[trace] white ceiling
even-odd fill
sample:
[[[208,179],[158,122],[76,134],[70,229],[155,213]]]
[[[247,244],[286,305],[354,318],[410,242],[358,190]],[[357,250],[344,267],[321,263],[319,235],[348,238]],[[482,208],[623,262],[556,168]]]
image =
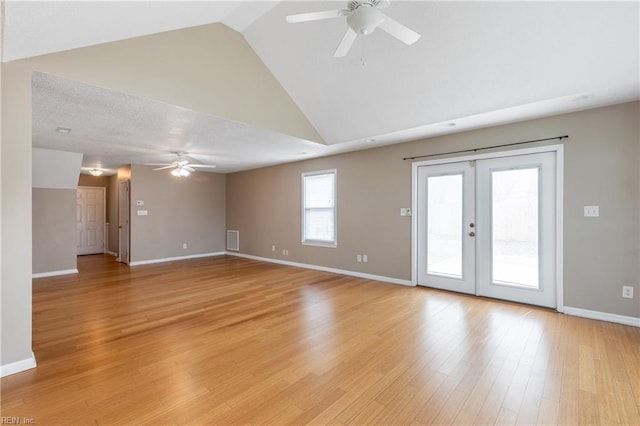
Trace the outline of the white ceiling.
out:
[[[346,59],[331,56],[346,30],[343,18],[288,25],[284,19],[287,14],[343,8],[347,2],[61,2],[5,2],[4,61],[212,22],[222,22],[241,33],[329,146],[319,145],[205,114],[41,74],[34,79],[34,146],[86,153],[84,165],[153,162],[170,160],[169,152],[183,149],[194,153],[202,162],[216,162],[221,173],[351,150],[633,100],[640,99],[639,2],[393,2],[384,12],[423,35],[413,46],[406,46],[380,30],[357,40]],[[179,138],[169,133],[177,119],[193,123],[193,133]],[[73,130],[66,138],[51,137],[50,126],[59,127],[65,118]],[[128,105],[145,118],[137,121],[124,118],[122,105]],[[233,142],[222,143],[219,134]],[[255,142],[263,139],[270,141],[264,145]]]
[[[281,20],[288,14],[335,8],[335,3],[314,4],[282,2],[244,31],[246,39],[295,101],[328,144],[365,139],[434,123],[443,123],[474,115],[570,95],[579,95],[599,89],[619,91],[622,86],[635,84],[637,94],[639,65],[638,3],[581,2],[408,2],[392,1],[384,12],[423,35],[415,44],[407,47],[381,30],[360,38],[347,58],[333,58],[332,54],[346,30],[342,19],[283,25]]]
[[[275,5],[277,1],[84,1],[23,1],[9,0],[5,2],[5,21],[3,55],[3,62],[140,36],[217,22],[222,22],[237,31],[241,31],[255,19]]]

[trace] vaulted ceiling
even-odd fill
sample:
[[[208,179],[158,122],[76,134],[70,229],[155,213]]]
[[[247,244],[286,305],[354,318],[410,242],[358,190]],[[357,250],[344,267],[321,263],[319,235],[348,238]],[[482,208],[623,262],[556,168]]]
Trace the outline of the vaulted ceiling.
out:
[[[34,146],[85,153],[85,165],[116,166],[121,163],[168,161],[168,152],[186,150],[212,157],[220,172],[228,172],[379,145],[640,99],[640,35],[638,2],[430,2],[392,0],[384,12],[423,36],[410,47],[379,30],[357,40],[346,58],[332,56],[346,29],[344,18],[288,25],[284,17],[295,13],[345,8],[345,2],[287,1],[173,2],[5,2],[3,62],[182,28],[219,22],[239,32],[314,130],[303,134],[267,127],[238,115],[215,114],[185,105],[160,105],[161,99],[147,99],[45,74],[34,77]],[[65,115],[82,141],[75,144],[49,132]],[[177,114],[193,125],[188,142],[169,132]],[[126,120],[116,106],[123,102],[139,105],[141,120]],[[199,141],[222,133],[230,143],[210,149]],[[77,107],[96,100],[94,108]]]

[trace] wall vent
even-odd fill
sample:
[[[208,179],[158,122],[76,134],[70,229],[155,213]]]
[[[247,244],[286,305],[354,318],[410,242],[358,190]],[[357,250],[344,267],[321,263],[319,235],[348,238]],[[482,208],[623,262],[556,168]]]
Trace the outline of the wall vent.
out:
[[[226,245],[226,249],[228,250],[235,251],[239,251],[239,231],[235,230],[227,230]]]

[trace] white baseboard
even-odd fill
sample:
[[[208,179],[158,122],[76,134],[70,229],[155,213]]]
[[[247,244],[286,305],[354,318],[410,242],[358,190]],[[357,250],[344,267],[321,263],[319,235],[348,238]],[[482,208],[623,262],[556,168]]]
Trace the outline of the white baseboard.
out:
[[[77,274],[79,269],[75,268],[77,269],[73,269],[54,271],[46,272],[42,273],[38,273],[32,274],[32,278],[37,278],[50,277],[64,275],[73,274]]]
[[[134,266],[150,264],[167,262],[172,261],[192,259],[199,258],[215,256],[220,256],[226,254],[225,252],[216,252],[212,253],[197,254],[182,256],[166,258],[155,259],[138,261],[131,261],[128,266]]]
[[[226,254],[228,255],[246,258],[261,261],[296,267],[315,270],[339,274],[361,278],[379,281],[387,283],[409,286],[415,286],[410,280],[406,280],[383,276],[333,268],[310,264],[301,263],[276,259],[262,257],[227,251]]]
[[[609,313],[565,306],[564,309],[564,313],[569,315],[591,319],[605,321],[627,325],[638,327],[640,327],[640,318]]]
[[[0,366],[0,377],[3,377],[21,372],[26,370],[31,369],[36,367],[36,359],[34,353],[32,352],[30,357],[26,359]]]

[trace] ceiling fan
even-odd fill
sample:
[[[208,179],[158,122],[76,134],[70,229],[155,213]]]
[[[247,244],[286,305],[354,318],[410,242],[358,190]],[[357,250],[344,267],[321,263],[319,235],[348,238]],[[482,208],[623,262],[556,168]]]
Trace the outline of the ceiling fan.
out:
[[[291,15],[286,17],[287,22],[292,23],[296,23],[312,21],[335,18],[346,16],[346,20],[348,28],[333,57],[342,57],[346,56],[355,40],[358,35],[367,35],[374,31],[378,27],[408,45],[415,43],[421,36],[421,35],[379,11],[388,6],[389,0],[354,0],[347,3],[347,9],[323,11]]]
[[[171,174],[177,177],[186,177],[190,175],[190,173],[194,172],[196,168],[207,168],[211,169],[216,167],[215,165],[191,164],[185,157],[187,153],[183,152],[176,152],[173,154],[177,155],[177,159],[170,164],[156,163],[145,163],[145,165],[158,166],[163,166],[153,169],[155,171],[163,170],[172,168]]]

